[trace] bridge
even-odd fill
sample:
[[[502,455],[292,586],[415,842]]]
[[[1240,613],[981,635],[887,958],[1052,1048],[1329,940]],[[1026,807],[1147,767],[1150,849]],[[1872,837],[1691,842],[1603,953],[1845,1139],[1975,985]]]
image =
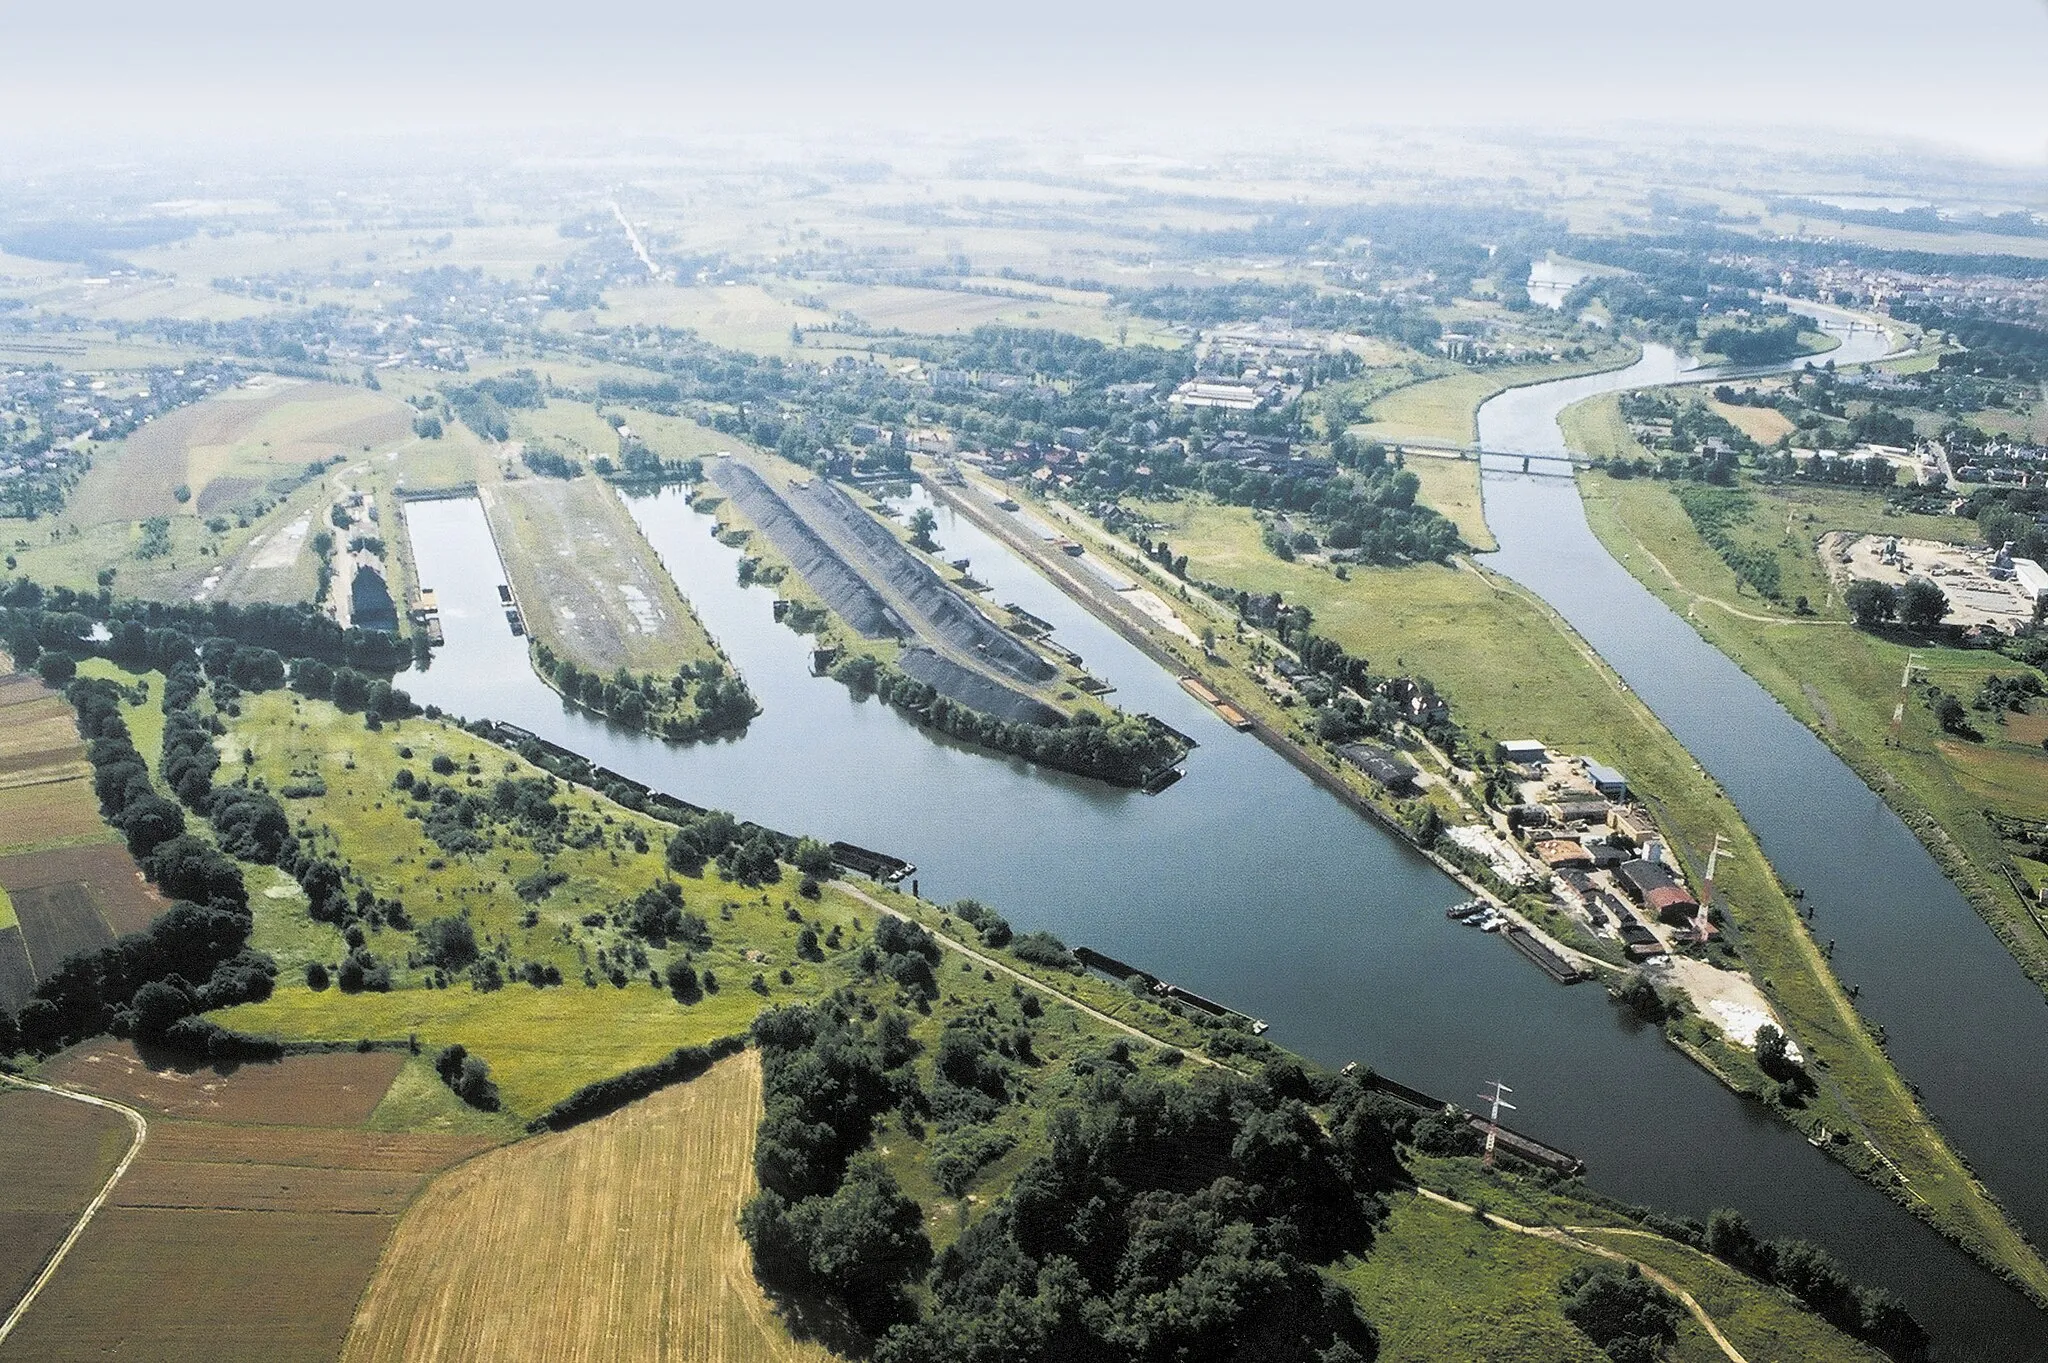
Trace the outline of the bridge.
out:
[[[1523,472],[1539,476],[1572,477],[1563,465],[1572,470],[1594,467],[1593,461],[1586,456],[1574,453],[1527,454],[1520,452],[1490,449],[1477,445],[1423,439],[1381,442],[1390,450],[1422,457],[1480,461],[1483,471],[1500,472]]]

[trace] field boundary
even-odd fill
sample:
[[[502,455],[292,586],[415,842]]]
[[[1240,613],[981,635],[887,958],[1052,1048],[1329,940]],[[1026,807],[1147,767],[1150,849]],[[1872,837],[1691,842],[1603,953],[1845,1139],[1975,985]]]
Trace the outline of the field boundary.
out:
[[[83,1210],[64,1239],[54,1250],[36,1278],[0,1325],[0,1343],[4,1343],[54,1276],[71,1250],[142,1150],[148,1138],[148,1124],[141,1112],[124,1104],[98,1096],[0,1074],[0,1080],[12,1086],[41,1092],[118,1112],[125,1117],[133,1129],[134,1137],[128,1150],[91,1202]]]

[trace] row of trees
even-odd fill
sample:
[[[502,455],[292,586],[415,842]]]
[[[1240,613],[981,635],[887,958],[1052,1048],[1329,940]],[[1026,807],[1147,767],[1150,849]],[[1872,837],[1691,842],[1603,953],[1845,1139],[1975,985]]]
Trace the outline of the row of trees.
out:
[[[1934,629],[1948,613],[1949,604],[1945,593],[1930,579],[1915,576],[1901,586],[1864,578],[1850,584],[1843,597],[1855,624],[1866,629],[1878,629],[1895,621],[1906,628],[1923,631]]]
[[[834,667],[832,675],[860,695],[872,694],[933,728],[995,751],[1012,754],[1040,764],[1125,786],[1140,786],[1186,754],[1183,741],[1137,717],[1119,714],[1106,720],[1091,711],[1082,711],[1065,724],[1056,726],[1002,720],[939,694],[934,688],[864,654],[853,654]]]

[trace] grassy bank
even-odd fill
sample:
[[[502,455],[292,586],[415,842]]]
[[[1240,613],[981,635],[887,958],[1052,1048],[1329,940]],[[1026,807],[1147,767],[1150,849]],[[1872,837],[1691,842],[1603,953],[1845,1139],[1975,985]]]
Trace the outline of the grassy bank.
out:
[[[2011,855],[1984,814],[1987,809],[2029,820],[2048,820],[2048,752],[2041,748],[2042,715],[1970,713],[1984,740],[1974,743],[1942,731],[1924,697],[1927,683],[1968,701],[1989,675],[2021,673],[2022,664],[1984,651],[1949,648],[1903,634],[1880,636],[1852,628],[1814,547],[1819,535],[1838,530],[1955,539],[1975,528],[1968,520],[1886,514],[1881,492],[1846,489],[1746,486],[1747,510],[1729,533],[1738,544],[1777,556],[1786,599],[1806,595],[1814,615],[1805,619],[1750,592],[1698,533],[1666,482],[1645,480],[1616,481],[1594,474],[1581,481],[1590,523],[1612,553],[1832,747],[1906,819],[2036,981],[2048,987],[2048,933],[2005,873]],[[1916,666],[1916,682],[1896,730],[1892,720],[1909,652]],[[2021,858],[2014,868],[2038,885],[2041,864]]]
[[[1820,1091],[1803,1109],[1777,1111],[1808,1133],[1827,1128],[1831,1153],[1996,1268],[2048,1301],[2048,1268],[1946,1144],[1856,1013],[1738,812],[1674,737],[1548,606],[1514,585],[1467,565],[1353,570],[1346,581],[1317,566],[1281,562],[1265,550],[1251,512],[1197,500],[1147,505],[1145,515],[1166,525],[1175,548],[1190,555],[1190,575],[1255,592],[1275,592],[1314,611],[1315,629],[1385,671],[1427,676],[1453,701],[1455,717],[1479,741],[1534,735],[1565,751],[1588,753],[1621,768],[1651,800],[1676,854],[1697,874],[1717,833],[1734,849],[1718,867],[1717,894],[1744,962],[1811,1058]],[[1717,1033],[1693,1020],[1676,1037],[1708,1055],[1727,1083],[1761,1098],[1769,1089],[1744,1052],[1720,1044]]]

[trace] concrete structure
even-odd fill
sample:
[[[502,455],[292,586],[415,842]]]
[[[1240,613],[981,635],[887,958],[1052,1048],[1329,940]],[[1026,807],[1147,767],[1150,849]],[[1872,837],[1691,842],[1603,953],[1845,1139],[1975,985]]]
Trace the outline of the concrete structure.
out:
[[[1621,772],[1589,758],[1581,757],[1580,763],[1585,775],[1596,791],[1609,799],[1622,799],[1628,795],[1628,782]]]
[[[1548,757],[1547,746],[1541,742],[1531,739],[1502,741],[1498,746],[1501,760],[1514,763],[1537,765],[1544,763]]]
[[[2015,584],[2023,595],[2037,606],[2043,600],[2048,598],[2048,570],[2035,560],[2024,558],[2013,558],[2012,563]]]

